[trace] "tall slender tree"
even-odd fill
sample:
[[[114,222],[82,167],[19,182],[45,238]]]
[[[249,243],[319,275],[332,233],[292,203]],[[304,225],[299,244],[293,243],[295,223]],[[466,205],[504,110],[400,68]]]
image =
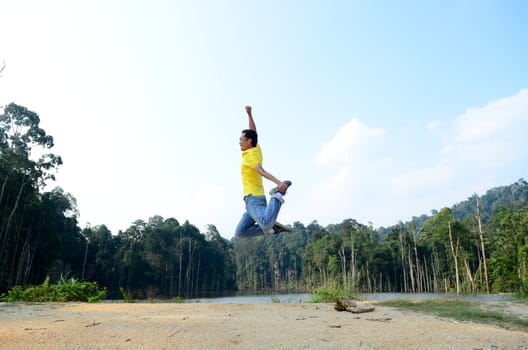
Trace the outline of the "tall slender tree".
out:
[[[480,209],[480,205],[478,196],[476,196],[476,217],[478,224],[481,253],[482,263],[484,268],[485,284],[486,290],[489,295],[490,292],[488,275],[488,271],[485,244],[483,233],[481,216]]]

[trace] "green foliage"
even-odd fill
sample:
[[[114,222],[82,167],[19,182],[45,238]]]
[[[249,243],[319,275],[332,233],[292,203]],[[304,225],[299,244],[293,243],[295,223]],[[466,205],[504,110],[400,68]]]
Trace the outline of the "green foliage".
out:
[[[523,284],[525,285],[521,285],[521,287],[517,290],[515,294],[518,299],[520,300],[524,300],[528,301],[528,284]]]
[[[338,299],[342,298],[351,299],[359,299],[359,294],[349,291],[347,291],[342,288],[337,287],[331,288],[320,287],[315,290],[313,294],[314,294],[313,298],[308,302],[313,303],[320,303],[318,302],[329,303],[334,302]]]
[[[519,283],[519,279],[517,275],[513,270],[514,266],[511,256],[498,256],[489,260],[490,275],[492,282],[492,292],[511,292],[515,290]]]
[[[314,295],[316,294],[312,295],[311,299],[307,300],[305,303],[312,304],[316,304],[325,302],[321,299],[323,298],[318,295]]]
[[[521,210],[515,211],[510,209],[506,210],[501,210],[493,219],[492,224],[495,229],[494,250],[495,254],[490,261],[490,275],[492,279],[493,290],[503,292],[517,292],[521,295],[526,294],[526,286],[528,283],[528,207]]]
[[[123,300],[125,303],[129,303],[130,301],[129,297],[125,290],[123,289],[125,288],[120,287],[119,289],[122,296]]]
[[[175,303],[184,303],[185,301],[182,297],[178,296],[176,296],[172,298],[171,301]]]
[[[482,309],[479,304],[460,300],[447,300],[433,299],[417,301],[400,299],[401,300],[393,300],[385,301],[378,303],[381,305],[410,310],[423,313],[432,314],[442,317],[449,318],[461,321],[469,321],[479,323],[492,324],[500,326],[504,328],[519,328],[524,330],[528,330],[528,320],[524,319],[501,312],[491,311]]]
[[[57,284],[50,284],[48,276],[41,285],[28,287],[24,289],[20,286],[15,286],[0,298],[2,301],[13,302],[19,301],[28,302],[67,302],[71,301],[92,302],[98,302],[102,300],[106,297],[106,290],[98,288],[97,283],[93,282],[78,282],[74,277],[67,280],[61,277]]]
[[[493,188],[487,191],[484,195],[480,197],[482,221],[485,223],[491,222],[493,218],[500,210],[509,209],[515,211],[519,210],[525,207],[528,202],[528,183],[522,178],[510,185]],[[475,200],[475,195],[466,201],[460,203],[453,206],[453,211],[457,219],[462,221],[468,218],[473,217],[475,213],[473,204]]]

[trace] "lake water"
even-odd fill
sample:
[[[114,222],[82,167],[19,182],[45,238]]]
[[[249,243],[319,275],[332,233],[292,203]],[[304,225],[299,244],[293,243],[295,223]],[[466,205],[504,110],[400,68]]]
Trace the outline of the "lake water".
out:
[[[365,293],[361,295],[361,300],[366,301],[375,301],[401,299],[455,299],[467,301],[482,302],[492,302],[514,300],[514,296],[506,294],[487,294],[465,295],[459,295],[448,293]],[[271,303],[275,302],[280,303],[301,303],[306,302],[312,299],[312,294],[278,294],[276,295],[261,295],[235,296],[212,298],[206,298],[190,299],[185,302],[191,303]]]

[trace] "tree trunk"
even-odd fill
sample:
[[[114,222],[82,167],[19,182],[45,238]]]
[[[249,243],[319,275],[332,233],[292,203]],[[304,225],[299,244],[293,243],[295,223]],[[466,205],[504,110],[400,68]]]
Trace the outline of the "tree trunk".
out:
[[[409,247],[407,255],[408,255],[409,272],[411,281],[411,290],[414,294],[416,292],[415,287],[415,279],[413,269],[412,259],[411,254],[411,248]]]
[[[466,272],[467,279],[469,280],[471,288],[471,292],[474,293],[474,281],[469,264],[468,260],[467,253],[464,253],[463,256],[463,260]]]
[[[483,237],[482,225],[481,223],[480,206],[479,201],[477,195],[477,213],[476,217],[478,222],[479,230],[479,235],[480,239],[482,256],[484,269],[485,281],[486,286],[486,290],[488,294],[490,293],[488,277],[487,263],[486,258],[485,249],[485,245]]]
[[[459,272],[458,261],[458,249],[457,247],[457,251],[455,251],[451,227],[451,221],[449,221],[448,224],[449,235],[451,251],[454,259],[455,269],[456,286],[457,294],[460,294]]]
[[[183,296],[182,289],[182,271],[183,259],[183,255],[182,240],[180,237],[180,241],[178,243],[178,248],[179,248],[178,252],[179,264],[178,283],[178,296],[181,297]]]
[[[352,288],[356,288],[357,284],[356,267],[356,262],[355,247],[353,238],[351,232],[351,260],[350,264],[351,278],[351,286]]]
[[[86,239],[86,244],[84,257],[83,261],[83,265],[82,272],[81,281],[84,281],[86,268],[87,258],[88,254],[88,250],[89,242],[87,238]]]
[[[6,176],[3,183],[2,188],[0,192],[0,209],[2,204],[5,191],[5,190],[9,176],[7,174]],[[3,233],[4,232],[0,231],[0,242],[2,241],[2,237]],[[7,202],[6,204],[6,209],[7,207]],[[1,213],[2,213],[1,209],[0,212]],[[1,220],[0,223],[2,222]]]
[[[403,231],[404,230],[400,229],[399,235],[400,245],[401,259],[403,278],[403,292],[407,292],[408,290],[407,273],[405,267],[405,252],[403,238]]]
[[[435,264],[439,263],[438,262],[438,258],[436,252],[433,250],[431,262],[432,271],[433,281],[433,290],[434,292],[438,292],[439,291],[439,287],[437,277],[437,270]]]
[[[372,285],[370,275],[369,268],[369,264],[367,259],[366,264],[366,274],[367,284],[368,292],[372,292]]]
[[[188,259],[186,271],[186,296],[188,299],[192,292],[192,287],[193,283],[192,279],[193,275],[192,270],[193,272],[193,259],[194,253],[196,246],[196,244],[192,245],[194,241],[190,238],[188,238]]]
[[[415,257],[416,271],[418,284],[417,282],[417,292],[422,292],[422,278],[423,274],[420,267],[417,249],[416,240],[416,236],[415,232],[412,233],[413,237],[413,245]]]
[[[343,287],[346,288],[347,286],[347,277],[346,260],[346,256],[344,244],[343,244],[338,251],[341,263],[342,273],[343,283]]]
[[[430,278],[427,267],[427,260],[425,255],[423,255],[424,262],[423,267],[424,265],[424,282],[425,286],[424,291],[427,293],[431,292],[432,288],[431,289]]]
[[[274,292],[277,292],[279,290],[280,286],[280,273],[279,264],[276,258],[275,261],[273,263],[273,284],[272,288]]]
[[[22,285],[21,280],[22,282],[24,272],[26,268],[27,264],[30,260],[30,255],[31,253],[29,240],[30,234],[28,234],[24,242],[18,261],[18,266],[16,275],[14,283],[14,285]]]
[[[1,191],[0,192],[0,208],[2,203],[5,191],[5,190],[9,177],[7,174],[4,179],[4,180]]]
[[[0,256],[3,256],[7,258],[8,254],[7,249],[7,243],[9,239],[9,231],[11,227],[14,217],[19,205],[22,196],[23,190],[25,186],[28,182],[25,181],[26,176],[24,175],[13,207],[11,211],[3,228],[2,227],[0,233],[1,241],[0,252]],[[7,271],[6,266],[0,266],[0,271],[3,271],[2,275],[0,275],[0,281],[4,280],[3,276]],[[12,251],[11,254],[16,254],[16,251]],[[0,261],[0,264],[6,264],[2,261]]]
[[[29,183],[29,181],[26,181],[26,175],[24,175],[16,198],[15,203],[9,215],[6,223],[0,235],[2,238],[0,250],[0,256],[4,256],[7,263],[8,259],[8,251],[7,243],[9,239],[9,232],[13,223],[13,219],[18,209],[25,185]],[[3,281],[5,275],[9,270],[13,271],[12,269],[8,269],[4,261],[0,261],[0,271],[4,271],[0,273],[0,281]],[[11,252],[14,258],[16,256],[18,249],[13,249]],[[8,286],[12,286],[13,278],[12,274],[8,282]]]
[[[196,273],[194,279],[195,277],[195,285],[194,292],[196,295],[198,290],[199,292],[199,279],[200,275],[201,259],[201,253],[198,254]]]

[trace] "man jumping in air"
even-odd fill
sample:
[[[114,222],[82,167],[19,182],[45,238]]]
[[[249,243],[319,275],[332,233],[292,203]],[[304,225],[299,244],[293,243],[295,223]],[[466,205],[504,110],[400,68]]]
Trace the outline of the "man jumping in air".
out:
[[[258,236],[267,233],[272,233],[276,234],[286,231],[290,231],[289,227],[276,222],[277,216],[284,201],[283,197],[292,182],[287,180],[282,182],[265,170],[262,166],[262,154],[257,135],[255,123],[253,119],[251,106],[246,106],[245,109],[249,119],[249,129],[243,130],[240,139],[240,146],[242,153],[242,161],[241,170],[244,195],[244,199],[246,211],[243,215],[236,229],[236,236],[243,237],[249,237]],[[269,206],[267,203],[262,180],[262,176],[278,185],[270,191],[270,199]]]

